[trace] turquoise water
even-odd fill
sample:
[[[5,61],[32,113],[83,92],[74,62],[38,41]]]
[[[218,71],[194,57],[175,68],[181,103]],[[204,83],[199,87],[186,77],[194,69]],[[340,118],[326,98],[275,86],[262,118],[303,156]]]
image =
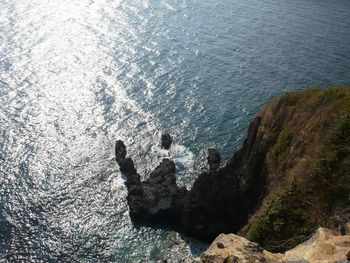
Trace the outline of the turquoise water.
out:
[[[155,262],[166,259],[170,262],[181,262],[200,252],[206,245],[172,231],[132,225],[129,218],[123,179],[113,159],[115,139],[123,139],[143,178],[163,157],[168,156],[177,161],[178,183],[190,187],[197,174],[205,165],[205,154],[208,147],[219,147],[226,161],[242,142],[250,119],[270,98],[285,91],[319,86],[350,85],[350,2],[346,0],[225,0],[221,1],[195,0],[141,0],[61,0],[0,0],[0,254],[3,262]],[[169,152],[159,149],[160,134],[167,130],[175,136],[175,145]]]

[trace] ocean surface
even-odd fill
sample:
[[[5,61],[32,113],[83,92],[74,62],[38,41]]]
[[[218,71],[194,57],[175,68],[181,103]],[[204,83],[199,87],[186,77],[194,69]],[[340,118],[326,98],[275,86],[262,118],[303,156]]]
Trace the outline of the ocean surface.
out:
[[[132,225],[128,213],[124,181],[114,160],[114,144],[117,139],[123,139],[143,179],[166,156],[176,161],[178,183],[190,187],[199,172],[205,168],[206,148],[219,147],[226,162],[242,143],[250,120],[263,104],[273,97],[288,90],[339,85],[350,85],[350,0],[102,0],[0,0],[0,262],[155,262],[165,260],[169,262],[182,262],[203,250],[207,245],[169,230]],[[175,137],[175,143],[170,151],[160,150],[160,135],[167,130]]]

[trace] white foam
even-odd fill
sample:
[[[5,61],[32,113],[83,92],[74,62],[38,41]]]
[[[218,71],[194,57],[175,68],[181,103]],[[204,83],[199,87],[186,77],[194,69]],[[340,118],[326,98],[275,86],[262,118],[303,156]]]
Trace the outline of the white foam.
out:
[[[171,158],[170,153],[170,151],[165,149],[160,148],[162,147],[156,146],[152,146],[152,150],[155,155],[160,159],[167,158]]]
[[[194,155],[188,148],[183,145],[178,144],[174,143],[169,150],[163,149],[158,146],[154,146],[153,145],[152,150],[154,153],[159,159],[168,158],[174,161],[177,168],[177,170],[189,170],[193,168],[194,160]]]
[[[189,149],[182,145],[176,144],[174,144],[169,150],[171,158],[173,159],[175,163],[178,168],[190,169],[193,168],[194,160],[194,155]]]

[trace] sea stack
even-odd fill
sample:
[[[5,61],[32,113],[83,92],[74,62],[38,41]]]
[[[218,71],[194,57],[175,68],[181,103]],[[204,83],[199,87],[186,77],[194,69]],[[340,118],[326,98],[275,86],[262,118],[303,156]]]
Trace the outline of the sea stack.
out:
[[[172,136],[168,133],[166,133],[162,135],[161,140],[161,147],[167,150],[169,150],[171,146],[173,140]]]

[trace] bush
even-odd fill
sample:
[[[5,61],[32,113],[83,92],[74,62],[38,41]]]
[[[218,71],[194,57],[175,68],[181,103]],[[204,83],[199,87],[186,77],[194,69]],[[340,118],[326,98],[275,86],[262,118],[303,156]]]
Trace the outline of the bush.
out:
[[[297,185],[293,184],[293,185],[275,197],[269,204],[266,213],[262,216],[251,226],[247,235],[249,239],[259,243],[268,250],[278,252],[282,252],[291,248],[303,241],[305,241],[316,228],[312,223],[308,222],[308,215],[304,213],[307,204],[303,200],[301,192]]]
[[[293,138],[293,136],[291,132],[286,128],[285,127],[280,133],[277,139],[277,141],[275,145],[273,147],[271,152],[274,157],[277,157],[278,155],[282,155],[289,152],[289,149],[291,145]]]
[[[350,152],[350,115],[345,115],[338,120],[335,125],[331,132],[330,137],[330,141],[332,145],[333,145],[335,150],[339,152],[348,151]]]

